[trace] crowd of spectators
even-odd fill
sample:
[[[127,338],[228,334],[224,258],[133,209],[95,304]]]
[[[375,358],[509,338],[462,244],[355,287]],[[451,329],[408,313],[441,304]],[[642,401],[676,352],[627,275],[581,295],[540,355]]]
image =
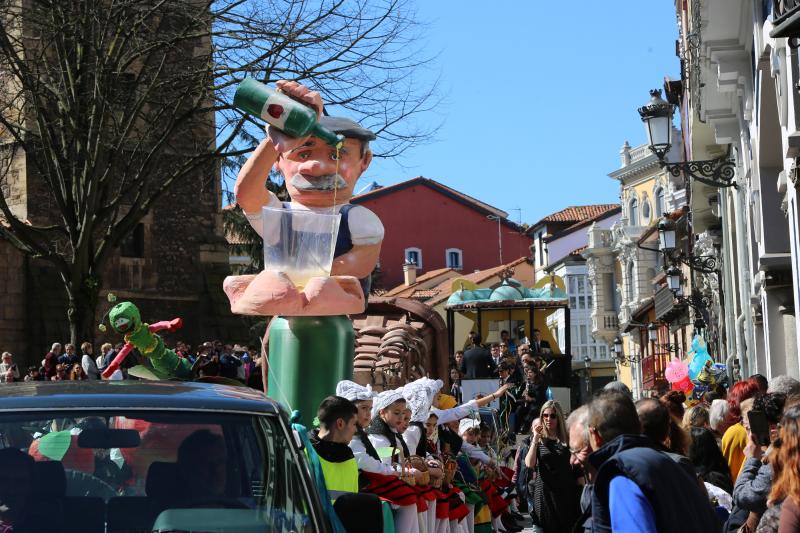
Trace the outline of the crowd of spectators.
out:
[[[14,362],[14,356],[9,352],[3,352],[0,367],[0,383],[28,381],[98,380],[124,346],[123,342],[116,345],[105,343],[100,346],[100,351],[95,356],[94,345],[90,342],[80,343],[79,350],[71,343],[62,344],[55,341],[38,365],[31,365],[24,369]],[[247,383],[257,380],[257,388],[261,388],[258,348],[237,344],[225,344],[218,340],[202,342],[195,350],[190,344],[180,341],[175,344],[174,350],[177,355],[190,361],[195,367],[199,376],[219,376]],[[144,358],[137,350],[133,350],[126,357],[116,378],[125,379],[131,378],[128,370],[142,363]]]
[[[497,378],[501,385],[511,385],[500,400],[500,419],[504,426],[502,431],[509,441],[513,441],[514,435],[528,432],[534,419],[549,398],[547,370],[549,362],[552,358],[550,345],[542,339],[539,330],[534,330],[532,339],[513,339],[506,330],[500,333],[500,342],[483,345],[479,334],[471,332],[466,350],[456,352],[451,360],[450,377],[450,394],[462,402],[461,379],[485,379]]]

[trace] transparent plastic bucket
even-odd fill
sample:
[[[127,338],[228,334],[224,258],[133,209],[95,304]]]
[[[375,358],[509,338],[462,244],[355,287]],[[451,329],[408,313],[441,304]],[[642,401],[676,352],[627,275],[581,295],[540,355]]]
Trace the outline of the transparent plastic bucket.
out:
[[[321,214],[313,211],[283,208],[270,208],[264,207],[262,213],[264,244],[264,270],[283,272],[299,287],[304,287],[312,277],[330,277],[340,221],[340,214]]]

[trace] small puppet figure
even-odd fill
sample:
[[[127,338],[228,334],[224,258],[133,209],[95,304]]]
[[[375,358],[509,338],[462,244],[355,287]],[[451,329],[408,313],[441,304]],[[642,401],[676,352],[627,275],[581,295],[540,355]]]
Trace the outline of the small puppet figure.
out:
[[[138,308],[132,302],[121,302],[113,307],[108,315],[111,328],[116,332],[124,335],[126,344],[104,371],[102,375],[107,379],[117,370],[130,352],[135,348],[148,358],[156,375],[163,379],[173,378],[186,379],[192,379],[192,367],[189,361],[180,357],[172,350],[165,347],[163,340],[156,332],[161,331],[174,331],[182,327],[182,319],[178,318],[168,321],[163,321],[148,325],[142,322]]]

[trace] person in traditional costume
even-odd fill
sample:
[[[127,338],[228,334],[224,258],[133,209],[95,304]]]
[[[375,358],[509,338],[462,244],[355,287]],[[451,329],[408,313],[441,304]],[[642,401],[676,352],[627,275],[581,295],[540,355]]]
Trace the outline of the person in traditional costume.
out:
[[[309,439],[319,458],[329,496],[334,502],[334,508],[347,532],[383,533],[383,521],[380,501],[375,495],[359,493],[359,474],[357,462],[349,444],[357,429],[357,409],[353,403],[344,397],[336,396],[329,396],[322,401],[318,410],[319,429],[311,432]]]
[[[390,504],[395,511],[394,520],[397,533],[408,531],[418,531],[417,506],[418,495],[415,489],[400,479],[401,470],[380,456],[365,430],[371,424],[375,394],[369,386],[363,386],[348,380],[342,380],[337,386],[336,391],[337,395],[347,398],[356,405],[358,412],[356,433],[351,440],[349,446],[355,457],[363,483],[362,490],[376,495]],[[380,401],[386,401],[385,395]]]

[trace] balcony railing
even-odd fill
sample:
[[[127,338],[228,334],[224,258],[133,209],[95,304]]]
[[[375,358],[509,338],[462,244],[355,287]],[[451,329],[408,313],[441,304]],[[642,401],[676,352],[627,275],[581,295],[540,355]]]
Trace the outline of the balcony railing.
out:
[[[782,37],[795,38],[800,37],[800,0],[773,0],[773,13],[772,11],[774,29],[770,32],[770,37],[777,38]]]

